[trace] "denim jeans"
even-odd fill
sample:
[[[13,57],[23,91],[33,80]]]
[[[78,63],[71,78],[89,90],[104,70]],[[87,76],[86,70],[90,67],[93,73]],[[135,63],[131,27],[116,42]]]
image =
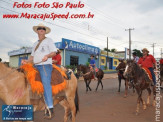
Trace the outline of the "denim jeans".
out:
[[[34,67],[39,71],[41,78],[42,83],[44,88],[44,95],[46,104],[48,107],[49,108],[53,108],[53,102],[52,93],[51,80],[52,66],[51,64],[46,64],[44,65],[35,65]]]
[[[153,68],[151,67],[147,69],[151,70],[150,71],[152,76],[152,79],[155,86],[156,84],[156,79]]]

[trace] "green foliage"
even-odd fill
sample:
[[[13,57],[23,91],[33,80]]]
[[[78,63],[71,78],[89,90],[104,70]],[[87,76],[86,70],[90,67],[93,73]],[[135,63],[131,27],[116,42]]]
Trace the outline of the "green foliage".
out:
[[[71,69],[75,69],[77,67],[74,65],[66,65],[66,68]]]
[[[136,52],[138,57],[142,57],[143,55],[141,51],[136,49],[134,49],[133,52]]]
[[[86,66],[89,66],[90,63],[88,62],[86,62]]]
[[[104,69],[107,70],[109,68],[106,66],[104,66]]]
[[[115,48],[111,49],[104,48],[104,51],[112,52],[116,52],[117,50]]]

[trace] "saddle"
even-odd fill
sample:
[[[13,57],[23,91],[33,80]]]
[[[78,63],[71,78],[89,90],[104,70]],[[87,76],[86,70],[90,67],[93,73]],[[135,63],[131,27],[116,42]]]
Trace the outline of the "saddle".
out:
[[[152,81],[152,77],[151,73],[148,68],[144,67],[141,68],[146,72],[146,73],[149,79]]]
[[[39,95],[43,94],[44,91],[42,81],[41,83],[41,78],[39,72],[34,68],[32,64],[24,64],[26,65],[22,65],[21,68],[22,69],[26,72],[25,73],[27,80],[28,80],[31,87],[31,89],[33,93],[37,93]],[[62,91],[66,88],[67,82],[66,83],[67,77],[64,71],[61,71],[63,70],[55,65],[53,65],[52,75],[51,80],[52,90],[52,94],[55,95]]]

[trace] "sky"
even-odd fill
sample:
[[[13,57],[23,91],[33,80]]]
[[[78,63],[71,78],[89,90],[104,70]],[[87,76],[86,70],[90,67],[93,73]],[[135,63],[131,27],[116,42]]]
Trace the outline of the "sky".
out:
[[[42,23],[51,28],[51,33],[46,36],[52,38],[54,42],[60,42],[62,38],[65,38],[76,41],[99,47],[101,49],[107,47],[107,36],[108,38],[108,45],[109,49],[115,48],[118,51],[124,51],[124,49],[129,47],[129,32],[124,29],[135,28],[131,32],[131,38],[132,42],[131,49],[136,49],[140,50],[146,47],[153,55],[153,49],[152,44],[154,43],[155,46],[154,51],[154,56],[158,59],[161,55],[161,48],[163,48],[163,23],[163,1],[161,0],[81,0],[80,4],[84,4],[84,8],[65,8],[67,2],[78,4],[80,0],[0,0],[0,29],[1,27],[0,36],[0,57],[4,61],[9,61],[8,52],[14,50],[19,49],[24,46],[25,47],[31,47],[34,42],[38,40],[37,34],[32,30],[32,27]],[[23,18],[15,19],[4,19],[2,14],[19,14],[23,12],[33,14],[38,14],[51,13],[64,14],[68,12],[71,14],[87,14],[90,12],[95,15],[93,18],[75,19],[47,19],[43,20],[39,19],[27,19]],[[53,2],[58,2],[64,5],[64,8],[35,8],[33,7],[36,2],[50,4],[51,6]],[[30,8],[21,8],[13,7],[14,2],[18,2],[18,4],[22,4],[23,2],[26,4],[30,4],[33,6]]]

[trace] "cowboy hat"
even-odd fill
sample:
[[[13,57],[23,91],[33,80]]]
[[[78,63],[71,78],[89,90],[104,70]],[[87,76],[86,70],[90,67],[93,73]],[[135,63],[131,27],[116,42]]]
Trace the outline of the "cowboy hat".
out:
[[[148,49],[147,48],[143,48],[142,51],[143,53],[143,51],[147,51],[149,53]]]
[[[51,29],[43,24],[41,23],[36,26],[33,26],[33,30],[37,33],[38,26],[39,27],[44,27],[46,30],[46,34],[50,33],[51,31]]]

